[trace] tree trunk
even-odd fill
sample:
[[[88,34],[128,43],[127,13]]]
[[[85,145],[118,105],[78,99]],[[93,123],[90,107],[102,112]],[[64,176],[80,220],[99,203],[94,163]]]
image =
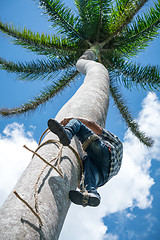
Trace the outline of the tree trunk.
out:
[[[69,189],[77,189],[80,172],[80,166],[75,155],[68,147],[64,147],[61,162],[61,168],[64,176],[63,178],[52,168],[48,166],[43,173],[40,179],[38,189],[38,199],[40,215],[44,226],[40,226],[38,220],[28,207],[11,193],[6,201],[3,205],[0,211],[0,240],[17,240],[28,239],[57,240],[59,236],[65,218],[70,205],[70,201],[68,197]],[[86,118],[95,122],[104,127],[107,114],[109,98],[109,76],[107,71],[103,65],[94,61],[80,59],[77,63],[77,69],[81,72],[86,75],[84,82],[72,98],[65,104],[56,117],[57,120],[59,121],[66,117],[77,117]],[[45,164],[40,158],[35,155],[17,183],[14,190],[28,202],[33,208],[35,207],[34,192],[35,184],[40,173]],[[58,152],[57,147],[51,143],[45,145],[38,150],[38,154],[39,154],[48,161],[52,159]],[[80,143],[75,137],[71,144],[82,157],[83,154]],[[49,139],[57,139],[57,136],[49,132],[45,137],[43,143]],[[95,55],[93,52],[89,51],[86,53],[87,59],[94,59]]]

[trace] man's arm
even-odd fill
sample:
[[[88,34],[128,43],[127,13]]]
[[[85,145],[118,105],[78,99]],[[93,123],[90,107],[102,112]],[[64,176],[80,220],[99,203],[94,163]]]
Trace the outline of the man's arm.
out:
[[[90,121],[86,119],[80,118],[75,118],[80,121],[86,126],[91,129],[94,133],[100,135],[102,133],[103,129],[102,127],[101,127],[93,121]],[[71,119],[74,119],[72,118],[66,118],[61,121],[61,125],[65,126]]]

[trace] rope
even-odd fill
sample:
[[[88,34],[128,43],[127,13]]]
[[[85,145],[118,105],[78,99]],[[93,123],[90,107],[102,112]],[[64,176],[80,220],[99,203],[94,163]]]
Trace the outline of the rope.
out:
[[[92,142],[100,138],[98,136],[94,134],[95,135],[92,135],[86,139],[82,145],[83,150],[85,151],[90,144]]]
[[[21,197],[20,196],[16,191],[12,192],[15,194],[17,198],[18,198],[31,210],[34,215],[38,218],[39,222],[39,223],[42,227],[43,225],[42,221],[40,217],[33,209],[25,200]]]
[[[63,176],[63,175],[61,171],[60,171],[54,166],[49,162],[47,161],[35,151],[34,151],[30,149],[24,145],[23,147],[27,149],[27,150],[31,152],[35,155],[37,156],[48,165],[57,171],[62,178]]]
[[[40,144],[42,140],[42,139],[47,132],[49,132],[49,128],[47,128],[43,133],[40,138],[39,141],[38,145],[40,145]]]
[[[42,139],[44,136],[49,130],[49,128],[47,128],[43,133],[41,137],[40,138],[37,149],[34,151],[30,149],[25,145],[23,147],[29,151],[33,153],[32,159],[33,158],[35,154],[38,157],[44,162],[47,164],[42,168],[42,169],[39,175],[35,184],[35,207],[36,211],[15,191],[13,192],[16,196],[18,198],[26,205],[37,218],[39,222],[40,226],[44,226],[43,225],[40,215],[38,200],[38,184],[41,177],[43,173],[47,166],[49,166],[53,168],[61,177],[64,177],[62,171],[60,167],[60,162],[62,155],[63,146],[59,141],[51,139],[48,140],[43,143],[41,143]],[[56,145],[59,150],[58,155],[49,161],[49,162],[45,160],[42,156],[37,153],[38,150],[43,146],[50,143],[52,143]],[[74,154],[76,157],[80,165],[81,171],[81,176],[80,181],[82,181],[82,191],[85,191],[84,185],[84,181],[83,166],[81,159],[79,156],[79,155],[75,149],[71,146],[69,146],[71,145],[67,146]],[[56,161],[55,164],[57,165],[57,169],[53,164],[52,166],[51,162]]]

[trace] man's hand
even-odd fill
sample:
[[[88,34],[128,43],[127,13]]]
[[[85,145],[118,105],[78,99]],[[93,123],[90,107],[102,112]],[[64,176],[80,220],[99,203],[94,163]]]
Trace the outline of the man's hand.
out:
[[[59,123],[63,126],[67,125],[69,121],[73,119],[74,118],[65,118]]]
[[[103,128],[99,126],[99,125],[92,121],[90,121],[86,119],[80,118],[76,118],[76,119],[81,121],[84,125],[91,129],[94,133],[100,135],[102,133],[103,129]],[[74,118],[65,118],[59,123],[63,126],[67,125],[69,121],[73,119]]]
[[[103,128],[98,125],[98,124],[93,121],[87,120],[88,119],[78,118],[78,120],[80,120],[83,124],[89,128],[96,134],[100,135],[102,133],[103,129]]]

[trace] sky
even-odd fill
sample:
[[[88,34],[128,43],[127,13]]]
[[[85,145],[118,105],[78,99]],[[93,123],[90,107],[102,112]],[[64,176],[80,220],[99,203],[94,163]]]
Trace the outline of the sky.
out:
[[[160,235],[160,209],[159,205],[160,195],[160,159],[159,155],[160,143],[160,93],[157,91],[153,93],[147,92],[134,88],[132,92],[122,87],[122,90],[134,115],[141,127],[148,135],[152,136],[155,142],[153,148],[149,149],[139,143],[137,139],[127,129],[111,98],[106,125],[106,129],[114,133],[122,140],[124,147],[124,154],[122,167],[118,175],[111,180],[103,187],[99,188],[102,199],[100,206],[96,208],[85,208],[71,204],[66,220],[59,239],[62,240],[94,240],[140,240],[158,240]],[[8,195],[13,189],[16,182],[30,161],[31,155],[23,147],[24,143],[32,149],[35,149],[40,136],[47,126],[47,120],[53,116],[54,118],[65,102],[67,102],[82,83],[82,79],[79,79],[74,83],[60,95],[56,97],[51,101],[31,114],[25,116],[9,118],[0,118],[0,205],[2,205]],[[0,3],[0,17],[3,22],[13,23],[16,27],[21,27],[25,26],[33,31],[53,33],[47,18],[34,0],[7,0]],[[27,101],[39,93],[40,89],[49,84],[48,82],[23,82],[18,80],[15,74],[11,74],[1,71],[0,76],[1,83],[0,104],[1,107],[13,107],[21,104]],[[16,61],[28,61],[39,57],[34,53],[19,46],[14,46],[12,38],[8,38],[5,34],[0,33],[0,56],[9,60]],[[142,64],[159,64],[160,48],[160,39],[156,38],[146,50],[132,60]],[[75,8],[73,0],[66,1],[68,6]],[[153,1],[149,0],[147,7],[152,5]]]

